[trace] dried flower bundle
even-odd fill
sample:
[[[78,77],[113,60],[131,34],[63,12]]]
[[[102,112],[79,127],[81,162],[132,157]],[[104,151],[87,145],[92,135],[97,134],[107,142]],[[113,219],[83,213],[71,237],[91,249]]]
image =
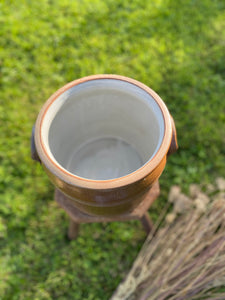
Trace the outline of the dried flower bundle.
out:
[[[173,203],[173,212],[166,215],[169,206],[168,204],[158,221],[155,231],[148,236],[141,250],[124,282],[122,282],[110,300],[164,300],[168,299],[173,300],[198,300],[202,299],[209,300],[225,300],[225,203],[224,186],[222,183],[225,179],[220,179],[220,184],[217,189],[211,189],[211,196],[204,193],[195,185],[190,186],[190,194],[192,198],[183,195],[178,187],[172,187],[169,197],[169,201]],[[163,226],[159,226],[162,221],[166,221]]]

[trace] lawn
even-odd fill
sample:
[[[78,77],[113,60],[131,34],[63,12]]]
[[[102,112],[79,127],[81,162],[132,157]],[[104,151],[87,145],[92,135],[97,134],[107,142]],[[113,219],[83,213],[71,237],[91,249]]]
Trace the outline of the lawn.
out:
[[[9,300],[33,299],[38,300],[61,299],[85,299],[89,300],[108,299],[131,266],[145,238],[141,225],[135,221],[123,223],[97,224],[86,224],[81,227],[80,235],[76,241],[69,242],[66,237],[68,220],[65,214],[53,200],[53,187],[39,164],[33,162],[30,157],[30,137],[32,126],[41,107],[51,94],[69,81],[91,74],[108,73],[124,75],[140,81],[154,89],[164,100],[175,120],[178,134],[179,148],[178,152],[170,157],[161,179],[161,195],[149,213],[155,221],[167,198],[167,194],[171,185],[179,184],[185,192],[191,182],[206,184],[213,181],[218,176],[225,176],[225,103],[224,99],[225,85],[225,5],[224,1],[198,0],[151,0],[108,0],[52,1],[0,0],[0,184],[0,299]]]

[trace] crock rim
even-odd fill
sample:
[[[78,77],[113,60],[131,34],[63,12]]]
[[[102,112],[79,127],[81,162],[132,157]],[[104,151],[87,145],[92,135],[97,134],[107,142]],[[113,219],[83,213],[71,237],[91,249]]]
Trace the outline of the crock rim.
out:
[[[144,84],[134,79],[120,75],[110,74],[100,74],[98,75],[93,75],[80,78],[68,83],[59,89],[53,94],[50,97],[45,103],[39,113],[35,125],[35,143],[38,154],[41,161],[53,176],[70,185],[82,188],[98,190],[107,190],[126,186],[139,181],[145,178],[155,170],[167,154],[169,149],[172,137],[172,127],[170,114],[165,104],[156,92]],[[122,177],[106,180],[96,180],[80,177],[65,170],[61,165],[56,163],[49,155],[42,138],[41,129],[45,115],[52,104],[59,96],[71,88],[82,83],[99,79],[110,79],[121,80],[132,84],[140,88],[149,94],[156,102],[162,113],[164,124],[164,135],[158,150],[153,157],[137,170]]]

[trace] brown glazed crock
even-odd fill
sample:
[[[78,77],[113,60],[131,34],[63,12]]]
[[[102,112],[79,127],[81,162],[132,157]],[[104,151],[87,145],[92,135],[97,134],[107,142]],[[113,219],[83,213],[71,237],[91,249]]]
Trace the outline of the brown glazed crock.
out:
[[[33,147],[32,156],[35,160],[39,160],[42,164],[45,171],[54,185],[66,195],[73,200],[75,206],[85,213],[96,215],[110,216],[122,214],[130,211],[142,201],[153,184],[160,176],[166,164],[167,156],[177,150],[177,142],[175,124],[166,106],[159,96],[151,89],[145,85],[133,79],[117,75],[93,75],[73,81],[67,84],[54,93],[47,101],[42,108],[37,118],[33,135]],[[139,87],[152,96],[158,105],[163,115],[164,121],[164,136],[161,144],[155,156],[137,170],[125,176],[109,180],[91,180],[79,177],[67,171],[58,164],[55,163],[47,153],[41,134],[41,130],[43,119],[47,111],[54,101],[63,93],[72,87],[88,81],[99,79],[113,79],[127,82]]]

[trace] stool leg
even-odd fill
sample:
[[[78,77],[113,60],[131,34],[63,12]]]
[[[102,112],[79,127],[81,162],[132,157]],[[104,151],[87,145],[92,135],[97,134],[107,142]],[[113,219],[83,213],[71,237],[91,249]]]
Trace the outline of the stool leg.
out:
[[[140,220],[147,234],[149,234],[153,228],[153,224],[147,212],[141,217],[141,219]]]
[[[71,219],[70,220],[68,232],[68,238],[71,240],[73,240],[77,238],[79,230],[79,224],[75,222]]]

